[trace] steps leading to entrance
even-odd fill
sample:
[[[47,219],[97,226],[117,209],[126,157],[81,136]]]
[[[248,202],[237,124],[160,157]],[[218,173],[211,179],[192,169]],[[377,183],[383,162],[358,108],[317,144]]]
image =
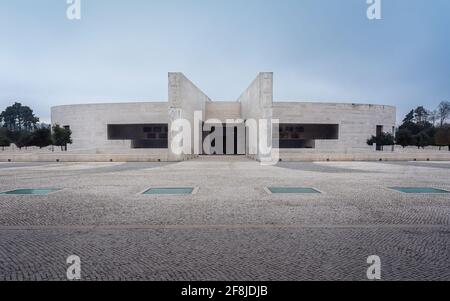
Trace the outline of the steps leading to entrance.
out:
[[[252,160],[245,156],[237,155],[203,155],[193,160],[204,161],[215,161],[234,162],[247,162],[252,161]]]

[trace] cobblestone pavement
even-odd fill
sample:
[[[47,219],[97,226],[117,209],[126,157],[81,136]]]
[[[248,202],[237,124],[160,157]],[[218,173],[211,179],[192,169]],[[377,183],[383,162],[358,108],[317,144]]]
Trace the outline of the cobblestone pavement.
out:
[[[450,194],[404,194],[388,189],[393,186],[409,186],[432,187],[450,190],[449,162],[416,163],[340,162],[305,163],[284,163],[265,168],[254,162],[239,158],[227,160],[197,160],[173,164],[155,163],[96,163],[0,164],[0,191],[22,188],[59,188],[63,190],[44,196],[24,196],[0,195],[0,280],[64,280],[66,276],[66,257],[77,254],[82,259],[82,277],[86,280],[365,280],[367,267],[367,256],[378,255],[382,261],[382,275],[384,280],[450,280]],[[140,194],[149,187],[199,187],[198,194],[183,196],[151,196]],[[324,193],[316,195],[270,195],[264,190],[268,186],[315,187]]]

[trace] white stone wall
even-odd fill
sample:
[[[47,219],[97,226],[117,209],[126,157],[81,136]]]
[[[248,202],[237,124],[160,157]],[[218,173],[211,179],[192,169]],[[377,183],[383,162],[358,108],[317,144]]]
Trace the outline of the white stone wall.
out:
[[[169,159],[172,161],[178,161],[186,159],[182,156],[174,154],[171,150],[171,143],[173,134],[171,130],[170,131],[172,122],[177,119],[182,118],[190,121],[192,129],[192,139],[194,139],[194,135],[198,135],[198,138],[202,135],[201,124],[194,125],[194,111],[202,111],[202,118],[204,121],[206,104],[212,100],[198,88],[182,73],[169,73],[169,121]],[[193,142],[192,145],[191,154],[195,154],[195,147]],[[200,147],[201,141],[203,139],[200,138],[198,147]]]
[[[220,101],[222,102],[210,102],[206,103],[206,107],[205,118],[208,119],[219,119],[225,123],[227,119],[241,119],[241,104],[238,102],[226,102]]]
[[[241,112],[243,120],[248,120],[252,119],[258,122],[261,119],[272,120],[273,110],[273,73],[269,72],[262,72],[264,73],[259,73],[255,80],[250,85],[244,93],[240,96],[238,100],[241,104]],[[257,146],[260,143],[258,139],[264,135],[268,136],[268,141],[272,141],[272,129],[270,125],[263,133],[258,134],[257,144],[249,143],[249,134],[247,130],[247,154],[256,154],[256,159],[263,159]]]
[[[273,107],[273,118],[279,119],[281,123],[326,124],[339,124],[339,140],[317,140],[315,151],[344,152],[372,151],[371,147],[366,144],[366,140],[372,135],[376,135],[376,125],[383,125],[385,132],[392,132],[392,128],[395,124],[396,112],[394,107],[377,105],[342,104],[306,103],[298,102],[274,102]],[[70,149],[75,150],[98,149],[108,149],[129,150],[131,141],[107,141],[107,124],[165,123],[169,123],[168,102],[150,103],[126,103],[60,106],[52,108],[52,123],[71,126],[74,142]],[[272,111],[269,105],[271,98],[265,105],[259,92],[261,88],[259,80],[238,102],[213,103],[200,94],[183,92],[181,103],[178,103],[181,116],[191,120],[196,109],[203,111],[203,119],[218,118],[224,121],[228,118],[236,119],[241,118],[266,118]],[[201,100],[194,105],[188,106],[193,102],[191,98]],[[187,91],[184,87],[181,91]]]
[[[240,96],[238,100],[241,104],[242,117],[246,119],[251,118],[269,118],[272,116],[273,94],[273,73],[266,72],[264,73],[259,73],[255,80],[253,81],[244,93]]]
[[[131,103],[97,104],[73,105],[53,107],[51,111],[52,124],[58,124],[62,126],[70,126],[72,133],[73,143],[70,147],[71,150],[108,149],[129,150],[131,146],[131,140],[118,141],[114,140],[108,140],[107,133],[107,124],[125,124],[168,123],[168,102],[148,102],[146,103]]]
[[[280,123],[321,124],[339,124],[339,140],[316,140],[316,151],[345,152],[350,152],[367,151],[373,149],[365,143],[371,136],[376,134],[376,129],[377,125],[381,125],[385,128],[382,131],[392,133],[396,123],[396,108],[391,106],[377,105],[353,104],[325,103],[284,102],[275,102],[273,110],[273,118],[280,119]]]
[[[187,157],[174,155],[171,151],[171,143],[173,134],[170,130],[171,122],[179,117],[191,121],[192,131],[192,137],[198,134],[200,145],[202,142],[202,133],[201,124],[194,125],[194,112],[201,111],[203,120],[212,119],[219,119],[225,122],[228,119],[253,119],[257,121],[261,119],[279,119],[280,123],[321,124],[339,124],[339,140],[316,140],[315,150],[289,150],[289,156],[303,155],[307,152],[333,152],[338,153],[361,152],[369,152],[373,149],[366,144],[367,139],[376,134],[376,125],[382,125],[385,132],[391,132],[396,123],[396,107],[379,105],[324,103],[287,102],[273,102],[273,72],[260,73],[236,102],[214,102],[181,73],[168,73],[168,102],[128,103],[76,105],[52,107],[52,123],[71,126],[74,142],[70,149],[81,151],[92,150],[96,153],[123,153],[130,149],[131,141],[108,141],[107,136],[107,124],[124,124],[167,123],[169,127],[169,148],[165,150],[166,156],[170,161],[177,161],[187,159]],[[269,128],[264,134],[270,137],[278,135]],[[258,152],[256,148],[250,149],[247,141],[246,154]],[[192,142],[192,153],[194,154],[195,146]],[[259,153],[255,158],[262,159]],[[245,137],[249,140],[249,132]]]

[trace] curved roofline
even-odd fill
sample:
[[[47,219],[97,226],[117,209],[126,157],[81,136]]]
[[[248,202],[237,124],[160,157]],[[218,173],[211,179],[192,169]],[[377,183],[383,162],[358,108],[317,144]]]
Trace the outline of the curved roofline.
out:
[[[144,101],[140,102],[138,101],[130,102],[126,102],[120,101],[122,102],[117,102],[93,103],[69,104],[52,106],[51,108],[61,108],[65,107],[84,106],[95,106],[114,105],[133,105],[148,104],[152,105],[153,104],[158,105],[167,104],[168,106],[168,101]]]
[[[397,107],[392,105],[378,104],[363,103],[353,102],[325,102],[319,101],[321,102],[295,100],[291,101],[280,101],[274,100],[273,104],[310,104],[315,105],[313,104],[322,105],[356,105],[375,106],[379,106],[395,108]]]
[[[297,104],[302,105],[300,104],[319,105],[339,105],[350,106],[354,105],[365,106],[369,106],[390,107],[396,109],[396,106],[391,105],[379,104],[362,103],[352,102],[321,102],[295,100],[281,101],[274,100],[273,104]],[[87,106],[94,106],[117,105],[140,105],[144,104],[151,105],[167,105],[170,103],[167,101],[142,101],[126,102],[120,101],[122,102],[89,103],[71,104],[59,105],[50,107],[53,108],[62,108],[66,107]],[[213,101],[212,103],[218,104],[229,103],[235,103],[235,101]]]

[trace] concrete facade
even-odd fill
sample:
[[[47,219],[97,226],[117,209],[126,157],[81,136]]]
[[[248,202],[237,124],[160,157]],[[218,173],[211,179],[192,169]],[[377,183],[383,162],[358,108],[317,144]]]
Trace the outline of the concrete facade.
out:
[[[72,138],[74,142],[71,148],[78,150],[103,149],[130,149],[132,143],[128,140],[121,141],[113,140],[108,140],[107,131],[108,124],[169,123],[169,115],[167,114],[168,106],[167,102],[150,102],[148,103],[126,103],[104,104],[70,105],[53,107],[51,111],[52,124],[58,124],[62,126],[70,126],[72,133]]]
[[[271,120],[273,116],[273,73],[265,72],[259,74],[243,94],[239,97],[238,101],[241,105],[242,117],[246,120],[252,119],[257,120],[265,119],[266,120]],[[262,135],[257,135],[257,139],[256,143],[250,143],[251,136],[247,129],[246,142],[246,150],[248,154],[255,154],[256,159],[261,160],[263,156],[262,155],[259,148],[257,147],[261,141],[260,140],[262,136],[266,136],[268,141],[272,141],[272,126],[259,129],[263,131]]]
[[[241,125],[236,124],[238,131],[238,144],[244,141],[243,151],[238,150],[238,154],[244,153],[258,160],[263,160],[258,147],[248,141],[252,135],[245,128],[244,122],[249,120],[276,119],[282,124],[293,124],[298,132],[289,136],[289,141],[299,142],[306,127],[309,135],[317,135],[318,139],[309,138],[303,142],[302,147],[285,149],[281,145],[279,151],[281,159],[300,160],[307,155],[314,157],[319,153],[347,154],[372,152],[373,148],[366,143],[367,139],[377,134],[377,127],[384,132],[393,133],[396,122],[396,110],[393,106],[354,104],[289,102],[274,102],[273,91],[273,73],[263,72],[258,75],[248,88],[235,102],[214,102],[181,73],[168,73],[168,102],[126,103],[56,106],[52,108],[52,124],[71,127],[73,143],[69,148],[74,151],[101,154],[129,154],[139,156],[147,156],[164,161],[183,161],[201,153],[204,136],[203,123],[211,119],[217,119],[224,123],[229,119],[243,121]],[[137,125],[166,124],[169,130],[167,134],[168,148],[133,150],[131,140],[108,140],[108,125]],[[175,154],[172,148],[172,142],[176,133],[171,130],[173,122],[181,118],[190,121],[192,138],[195,134],[201,138],[197,146],[192,141],[191,154],[185,155]],[[271,143],[273,138],[282,138],[277,128],[263,126],[256,145],[258,145],[260,137],[266,137]],[[321,125],[337,128],[337,133],[320,140],[321,133],[315,133],[309,128],[316,126],[318,130]],[[195,111],[200,120],[194,117]],[[230,147],[227,142],[227,152]]]
[[[372,147],[367,145],[367,139],[376,134],[377,126],[382,126],[384,132],[395,134],[396,118],[396,108],[391,106],[358,104],[326,103],[281,102],[275,102],[273,108],[273,117],[280,120],[281,123],[322,124],[334,124],[339,125],[339,132],[338,139],[326,140],[316,140],[314,151],[341,152],[364,152],[372,150]]]
[[[201,135],[201,125],[194,120],[194,112],[202,112],[202,119],[205,119],[205,113],[206,103],[211,101],[207,95],[198,88],[188,79],[181,73],[169,73],[169,85],[168,89],[169,91],[169,129],[171,128],[173,122],[178,119],[181,118],[188,120],[192,127],[192,138],[195,135]],[[180,161],[187,158],[186,156],[174,154],[172,150],[171,142],[173,138],[173,131],[169,130],[169,161]],[[194,154],[196,149],[200,149],[201,145],[200,144],[196,146],[192,142],[191,149],[191,154]]]

